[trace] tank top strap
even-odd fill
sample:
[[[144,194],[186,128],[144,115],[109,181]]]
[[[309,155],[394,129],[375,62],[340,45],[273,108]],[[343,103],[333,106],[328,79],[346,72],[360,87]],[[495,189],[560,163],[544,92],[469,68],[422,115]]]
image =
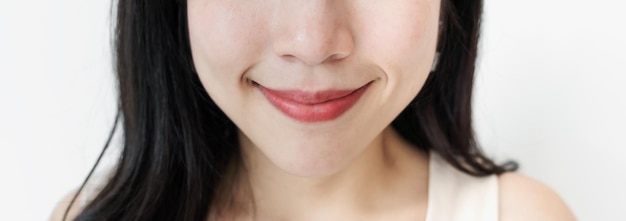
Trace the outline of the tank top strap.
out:
[[[493,175],[485,177],[476,177],[463,173],[452,166],[437,154],[431,151],[429,163],[429,180],[428,205],[426,221],[497,221],[499,216],[499,200],[498,180],[497,175]]]

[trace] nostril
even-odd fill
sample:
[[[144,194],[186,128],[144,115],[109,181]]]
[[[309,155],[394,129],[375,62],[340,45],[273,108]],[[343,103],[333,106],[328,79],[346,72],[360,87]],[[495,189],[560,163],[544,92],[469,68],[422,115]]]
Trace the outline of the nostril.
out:
[[[286,61],[289,62],[294,62],[298,60],[295,56],[291,55],[282,55],[281,58]]]
[[[276,55],[277,55],[282,59],[288,62],[294,62],[299,61],[307,64],[308,65],[315,65],[327,62],[334,62],[342,60],[347,57],[352,53],[352,48],[353,46],[351,42],[340,42],[335,39],[329,41],[311,42],[290,42],[291,44],[282,46],[282,48],[275,48]]]
[[[317,65],[326,62],[335,62],[349,56],[352,52],[354,45],[352,33],[346,25],[331,18],[325,17],[323,18],[314,18],[299,22],[297,21],[286,22],[275,32],[272,44],[272,48],[275,55],[288,62],[302,62],[308,65]]]
[[[346,54],[341,54],[337,53],[339,54],[334,54],[327,59],[328,62],[334,62],[342,60],[346,57],[347,57]]]

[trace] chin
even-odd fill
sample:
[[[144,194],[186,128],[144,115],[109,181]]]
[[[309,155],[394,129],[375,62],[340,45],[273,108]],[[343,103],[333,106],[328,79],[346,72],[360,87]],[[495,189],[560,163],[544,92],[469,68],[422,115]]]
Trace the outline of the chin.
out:
[[[284,165],[277,165],[280,169],[292,175],[300,177],[309,178],[318,178],[323,177],[330,176],[337,173],[346,167],[347,163],[343,162],[329,162],[325,160],[317,159],[306,158],[306,159],[299,158],[297,159],[291,159],[284,163]]]
[[[268,156],[271,162],[280,169],[294,176],[315,178],[316,177],[323,177],[332,175],[346,168],[353,159],[355,150],[350,151],[350,150],[343,149],[339,146],[322,145],[318,146],[314,145],[306,145],[308,146],[286,147],[287,151],[280,153],[276,157]]]

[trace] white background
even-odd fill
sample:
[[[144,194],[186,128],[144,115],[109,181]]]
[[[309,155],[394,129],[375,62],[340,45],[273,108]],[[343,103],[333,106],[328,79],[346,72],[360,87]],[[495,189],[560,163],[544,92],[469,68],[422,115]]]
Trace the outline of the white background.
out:
[[[486,0],[483,37],[476,81],[475,120],[478,137],[489,154],[500,159],[515,158],[521,163],[521,172],[536,178],[554,188],[567,202],[580,220],[626,220],[626,160],[626,66],[626,18],[623,2],[606,0],[587,1],[577,0],[527,1]],[[92,165],[104,143],[114,117],[116,90],[111,66],[110,43],[110,1],[40,0],[20,1],[0,0],[0,220],[45,220],[61,197],[80,183]],[[112,157],[120,143],[115,142]],[[106,164],[111,165],[113,158],[109,157]]]

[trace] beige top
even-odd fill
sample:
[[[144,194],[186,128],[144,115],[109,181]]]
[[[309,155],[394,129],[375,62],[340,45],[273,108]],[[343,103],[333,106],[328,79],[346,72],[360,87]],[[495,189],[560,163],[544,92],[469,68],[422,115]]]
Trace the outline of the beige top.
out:
[[[454,168],[437,154],[431,152],[429,166],[430,175],[429,182],[428,205],[426,221],[497,221],[499,216],[498,211],[498,180],[496,175],[478,178],[466,174]],[[107,173],[100,173],[93,176],[83,190],[82,199],[84,203],[90,200],[99,191],[99,187],[103,186],[107,180]]]
[[[498,177],[494,175],[479,178],[468,175],[454,168],[437,154],[431,152],[430,156],[429,171],[430,169],[429,188],[428,205],[426,221],[497,221],[499,216]]]

